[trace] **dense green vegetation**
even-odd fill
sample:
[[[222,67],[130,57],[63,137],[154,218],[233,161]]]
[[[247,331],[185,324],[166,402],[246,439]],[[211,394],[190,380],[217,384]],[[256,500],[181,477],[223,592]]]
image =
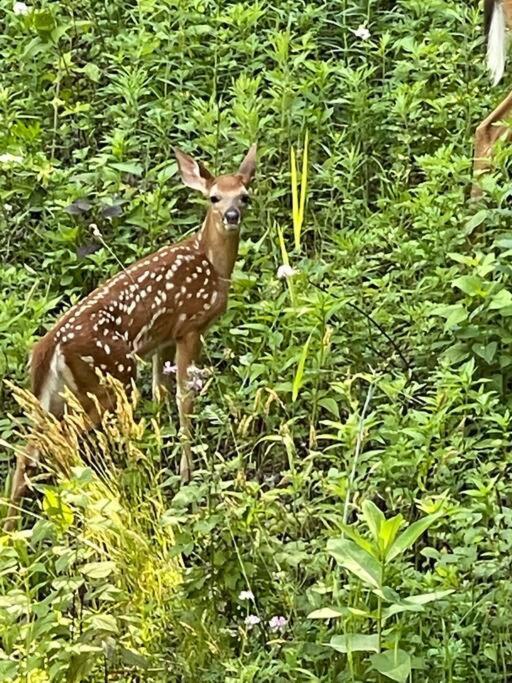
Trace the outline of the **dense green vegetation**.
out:
[[[259,166],[252,207],[245,224],[229,310],[208,334],[203,363],[213,371],[197,402],[195,457],[199,468],[190,487],[179,489],[175,404],[171,395],[160,408],[151,402],[149,366],[143,372],[137,409],[120,396],[119,419],[83,442],[80,454],[53,423],[31,437],[44,441],[47,478],[40,479],[18,532],[0,535],[0,681],[427,681],[432,682],[507,681],[512,677],[510,399],[512,290],[507,287],[512,255],[506,145],[498,151],[496,173],[485,178],[486,200],[476,208],[468,203],[473,129],[501,96],[484,74],[480,8],[474,3],[439,0],[277,0],[273,4],[187,0],[38,3],[30,7],[1,0],[0,143],[0,379],[1,475],[6,474],[29,429],[26,397],[12,386],[26,386],[26,357],[31,344],[63,310],[123,266],[196,228],[204,211],[203,201],[180,184],[171,150],[174,144],[204,160],[214,172],[234,170],[251,142],[259,140]],[[293,226],[290,152],[296,151],[299,184],[308,134],[305,223]],[[286,261],[298,272],[287,281],[276,278],[277,268]]]

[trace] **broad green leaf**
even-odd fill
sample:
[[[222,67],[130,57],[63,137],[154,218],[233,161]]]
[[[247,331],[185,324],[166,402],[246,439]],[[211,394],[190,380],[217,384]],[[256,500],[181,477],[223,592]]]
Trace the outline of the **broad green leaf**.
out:
[[[478,276],[474,275],[466,275],[458,278],[453,281],[452,285],[470,296],[480,296],[485,294],[486,282]]]
[[[339,419],[340,415],[338,402],[334,398],[326,397],[319,400],[318,404],[324,408],[332,414]]]
[[[99,82],[101,76],[101,72],[98,66],[92,62],[85,65],[83,71],[91,81],[95,82]]]
[[[379,538],[383,556],[385,557],[390,546],[391,546],[395,539],[399,529],[403,522],[403,518],[401,514],[397,515],[384,521],[381,526],[379,533]]]
[[[482,209],[472,216],[466,223],[464,231],[466,235],[472,234],[473,230],[482,224],[486,218],[488,213],[486,209]]]
[[[411,671],[411,659],[408,653],[400,649],[390,650],[383,653],[371,655],[370,660],[374,668],[380,673],[390,679],[399,683],[406,683]]]
[[[383,610],[383,618],[386,619],[396,614],[406,611],[423,611],[426,604],[441,599],[455,592],[451,589],[443,591],[438,591],[414,596],[410,596],[396,602]]]
[[[381,525],[385,519],[384,515],[378,507],[370,500],[365,500],[362,505],[363,516],[369,528],[375,542],[378,543],[380,528]]]
[[[333,636],[328,644],[332,648],[339,652],[344,653],[360,651],[365,652],[378,652],[378,636],[355,633],[349,633],[343,635]]]
[[[64,502],[59,494],[55,490],[47,488],[45,491],[43,502],[43,508],[49,519],[55,522],[59,522],[60,525],[66,528],[70,526],[73,522],[74,518],[73,510]]]
[[[110,162],[109,166],[121,172],[126,173],[138,176],[142,175],[143,171],[142,165],[137,163],[131,162]]]
[[[105,561],[101,562],[91,562],[83,565],[80,569],[81,573],[93,579],[105,578],[111,574],[115,570],[116,566],[115,562],[111,561]]]
[[[378,546],[367,539],[361,536],[353,525],[347,525],[340,522],[340,526],[346,536],[351,539],[361,548],[367,552],[377,560],[380,559]]]
[[[483,651],[485,656],[489,659],[495,663],[497,663],[498,659],[498,655],[496,645],[492,644],[486,644]]]
[[[512,293],[506,289],[502,289],[492,296],[489,305],[489,309],[499,309],[507,307],[512,305]]]
[[[327,551],[334,557],[338,563],[368,585],[379,588],[381,584],[381,567],[374,557],[358,546],[352,541],[348,539],[330,539],[327,544]]]
[[[512,238],[510,237],[503,237],[501,238],[496,240],[495,243],[498,246],[508,250],[512,249]]]
[[[495,356],[498,347],[497,342],[491,342],[485,345],[481,344],[473,344],[472,349],[475,353],[484,359],[487,363],[491,363]]]
[[[434,307],[431,311],[433,315],[438,315],[446,319],[444,330],[448,331],[468,318],[468,312],[463,303],[460,302],[456,304],[438,306]]]
[[[117,633],[118,629],[117,620],[112,615],[102,614],[95,614],[88,620],[90,628],[97,630],[108,631],[113,633]]]
[[[312,619],[327,619],[338,618],[344,615],[340,610],[328,607],[324,607],[313,611],[307,615],[307,618]]]
[[[387,560],[390,561],[412,546],[416,541],[438,518],[442,516],[442,513],[435,513],[413,523],[398,537],[392,545],[387,555]]]
[[[430,593],[419,594],[414,596],[410,596],[406,598],[404,598],[404,602],[423,605],[436,600],[441,599],[446,596],[451,594],[455,591],[452,589],[446,589],[448,590],[430,592]]]

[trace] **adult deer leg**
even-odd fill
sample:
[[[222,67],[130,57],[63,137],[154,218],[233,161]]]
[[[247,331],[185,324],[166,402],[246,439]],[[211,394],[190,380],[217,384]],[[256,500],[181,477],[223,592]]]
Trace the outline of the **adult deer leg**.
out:
[[[498,139],[502,137],[510,137],[510,126],[500,122],[512,115],[512,92],[510,92],[494,111],[480,123],[476,130],[474,142],[474,157],[473,176],[475,181],[484,173],[488,171],[491,165],[492,148]],[[473,198],[477,198],[481,196],[482,192],[481,188],[473,181],[471,196]]]
[[[182,445],[182,453],[180,465],[180,474],[183,482],[189,482],[193,468],[191,446],[191,424],[190,419],[193,407],[194,392],[190,385],[189,367],[198,359],[201,348],[201,336],[198,330],[187,334],[177,342],[176,349],[177,381],[177,387],[176,391],[180,425],[180,434]]]

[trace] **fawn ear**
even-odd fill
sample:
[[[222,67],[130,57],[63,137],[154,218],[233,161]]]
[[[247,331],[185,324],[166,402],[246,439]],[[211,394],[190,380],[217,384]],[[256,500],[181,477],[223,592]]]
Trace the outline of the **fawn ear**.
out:
[[[214,183],[214,178],[210,172],[201,164],[195,161],[193,158],[179,150],[178,148],[174,148],[174,152],[177,159],[180,170],[183,183],[190,188],[198,190],[207,196],[210,186]]]
[[[238,171],[238,175],[240,175],[245,186],[249,186],[255,174],[256,168],[256,158],[257,146],[255,142],[250,148],[248,152],[242,162],[240,166]]]

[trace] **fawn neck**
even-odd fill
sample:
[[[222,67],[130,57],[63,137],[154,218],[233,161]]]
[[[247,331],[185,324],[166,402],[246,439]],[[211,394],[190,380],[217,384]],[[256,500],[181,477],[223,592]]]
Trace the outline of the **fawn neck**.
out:
[[[239,230],[226,230],[223,224],[221,217],[210,208],[208,211],[200,232],[200,246],[204,251],[207,257],[220,277],[229,280],[231,276],[237,256],[239,241]]]

